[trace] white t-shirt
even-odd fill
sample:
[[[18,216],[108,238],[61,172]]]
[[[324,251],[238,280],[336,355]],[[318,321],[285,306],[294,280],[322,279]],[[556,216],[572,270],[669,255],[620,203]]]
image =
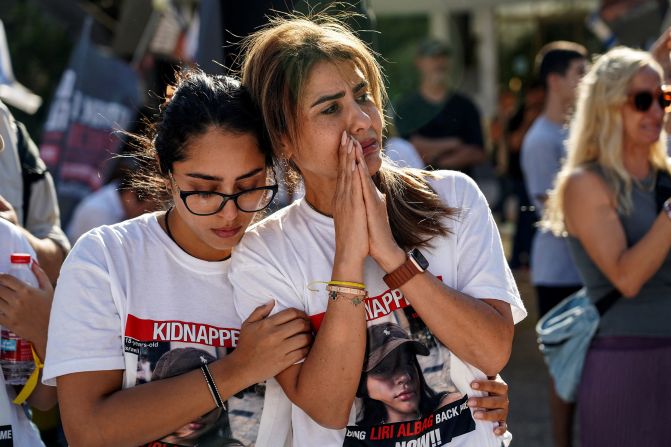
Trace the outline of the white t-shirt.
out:
[[[313,282],[330,280],[335,249],[334,220],[316,212],[302,199],[292,205],[267,218],[248,231],[232,257],[231,280],[235,293],[235,305],[241,318],[246,318],[254,308],[272,298],[278,301],[274,311],[292,307],[304,310],[317,328],[326,310],[328,299],[323,287],[315,292]],[[453,234],[435,240],[434,247],[421,250],[430,264],[429,271],[451,287],[476,298],[494,298],[510,303],[515,323],[526,317],[526,311],[504,256],[499,234],[486,201],[471,178],[458,172],[442,171],[434,173],[440,178],[431,181],[432,187],[448,206],[461,210],[459,217],[445,221]],[[432,419],[412,436],[397,424],[359,428],[353,424],[366,415],[365,401],[352,410],[348,430],[331,430],[321,427],[295,405],[290,404],[275,381],[269,381],[257,446],[281,446],[284,440],[293,435],[293,446],[317,445],[326,447],[364,445],[395,445],[394,441],[436,442],[438,436],[444,446],[455,435],[449,446],[499,446],[501,441],[494,436],[492,424],[475,421],[462,405],[465,400],[458,400],[429,415],[420,413],[422,420]],[[370,257],[365,261],[364,278],[370,297],[366,303],[370,342],[371,328],[378,324],[397,323],[412,334],[405,340],[397,339],[396,343],[414,347],[417,359],[425,381],[438,395],[449,391],[453,396],[474,395],[470,387],[471,380],[484,377],[483,373],[461,361],[435,339],[413,311],[399,290],[390,291],[381,278],[386,274]],[[418,345],[410,342],[410,337],[423,343],[430,352],[425,356]],[[371,442],[377,436],[381,443]]]
[[[145,215],[111,226],[102,226],[87,233],[77,242],[62,267],[53,302],[43,380],[45,384],[55,384],[56,377],[75,372],[109,370],[123,370],[123,387],[128,388],[153,380],[177,375],[200,366],[200,362],[219,358],[235,347],[241,325],[233,306],[232,292],[228,277],[229,261],[209,262],[192,257],[180,249],[167,235],[159,225],[156,214]],[[211,445],[202,441],[206,438],[217,446],[216,441],[230,436],[228,414],[219,410],[217,415],[208,412],[207,419],[212,430],[199,439],[199,445]],[[179,445],[174,436],[163,441]]]
[[[14,387],[5,384],[4,377],[0,369],[0,446],[3,440],[12,439],[15,446],[38,447],[43,447],[39,432],[27,417],[22,406],[11,403],[16,396]],[[10,267],[10,254],[15,253],[28,253],[35,258],[35,253],[24,236],[17,227],[5,220],[0,218],[0,272],[7,273]]]
[[[104,225],[110,225],[120,222],[126,218],[118,189],[118,182],[112,182],[89,195],[76,207],[67,229],[67,235],[71,242],[73,243],[86,232],[94,228]]]
[[[385,146],[384,153],[400,167],[408,167],[420,169],[424,169],[427,164],[423,161],[414,145],[405,139],[397,137],[392,137],[387,140]]]

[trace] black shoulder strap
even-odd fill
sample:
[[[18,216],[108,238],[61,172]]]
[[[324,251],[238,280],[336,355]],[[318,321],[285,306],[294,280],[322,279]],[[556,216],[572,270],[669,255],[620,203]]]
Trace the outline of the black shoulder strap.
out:
[[[613,288],[609,293],[595,302],[594,304],[600,316],[603,316],[615,303],[618,299],[622,296],[620,292],[617,288]]]
[[[658,171],[655,186],[655,197],[657,208],[657,212],[661,211],[663,203],[668,199],[671,198],[671,176],[668,171],[664,170],[662,171]]]
[[[23,222],[27,222],[32,189],[32,185],[45,177],[47,170],[46,166],[40,157],[38,148],[30,136],[23,123],[15,121],[17,128],[17,149],[21,166],[23,189]]]

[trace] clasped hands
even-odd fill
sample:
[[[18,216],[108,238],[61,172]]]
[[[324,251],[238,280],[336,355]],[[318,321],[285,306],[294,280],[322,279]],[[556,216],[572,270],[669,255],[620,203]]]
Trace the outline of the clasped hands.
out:
[[[405,258],[405,253],[397,244],[392,234],[387,211],[386,196],[376,187],[365,159],[361,145],[355,138],[343,132],[338,154],[338,173],[336,191],[333,200],[333,216],[335,224],[336,242],[336,261],[340,256],[344,259],[363,262],[366,256],[371,256],[385,271],[390,271],[402,264]]]

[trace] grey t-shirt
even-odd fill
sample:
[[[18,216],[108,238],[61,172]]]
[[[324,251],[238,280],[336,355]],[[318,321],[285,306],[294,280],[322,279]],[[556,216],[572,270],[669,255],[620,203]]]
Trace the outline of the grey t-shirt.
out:
[[[536,214],[539,220],[543,212],[543,201],[538,198],[544,195],[553,187],[555,178],[561,167],[561,163],[566,154],[564,142],[568,132],[565,128],[549,120],[543,114],[533,124],[527,133],[523,141],[521,151],[521,164],[528,193],[536,209]],[[581,285],[581,280],[570,254],[566,239],[555,237],[551,232],[538,230],[535,235],[532,246],[531,261],[532,281],[534,285],[545,286],[566,286]]]

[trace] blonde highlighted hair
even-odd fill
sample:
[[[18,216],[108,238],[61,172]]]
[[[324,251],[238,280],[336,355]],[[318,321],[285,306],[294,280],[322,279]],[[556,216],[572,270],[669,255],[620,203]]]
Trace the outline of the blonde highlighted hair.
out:
[[[318,14],[307,17],[301,17],[289,15],[271,18],[268,26],[249,36],[243,45],[242,82],[247,87],[260,110],[272,145],[278,159],[282,159],[281,149],[283,139],[287,138],[294,146],[300,143],[301,114],[299,102],[312,67],[321,61],[351,62],[361,71],[368,84],[373,102],[381,114],[387,101],[382,71],[372,51],[340,20],[323,14]],[[400,246],[407,248],[427,245],[434,236],[446,235],[450,232],[441,218],[454,216],[456,211],[444,205],[428,184],[427,178],[430,174],[396,167],[383,157],[382,166],[374,179],[381,192],[387,196],[387,207],[392,232]],[[295,166],[289,161],[288,166],[299,174]]]
[[[623,160],[623,125],[621,111],[627,100],[629,86],[634,76],[643,68],[650,67],[663,78],[663,70],[649,53],[625,47],[616,47],[597,59],[579,85],[576,109],[572,118],[567,143],[567,157],[556,179],[554,188],[549,195],[542,226],[557,235],[566,235],[564,219],[564,194],[569,177],[578,170],[597,165],[601,167],[608,185],[614,193],[617,210],[626,214],[630,213],[632,208],[631,192],[632,186],[632,177],[625,168]],[[666,135],[662,131],[659,138],[652,146],[649,153],[649,160],[653,169],[669,171],[665,145]]]

